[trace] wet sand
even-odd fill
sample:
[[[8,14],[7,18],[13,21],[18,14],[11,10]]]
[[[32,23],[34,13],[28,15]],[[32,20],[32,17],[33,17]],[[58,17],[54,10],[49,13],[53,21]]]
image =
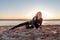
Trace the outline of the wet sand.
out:
[[[0,40],[60,40],[60,25],[42,25],[42,30],[38,30],[28,29],[22,28],[25,26],[21,27],[20,27],[10,31],[8,29],[12,28],[14,26],[0,26]]]

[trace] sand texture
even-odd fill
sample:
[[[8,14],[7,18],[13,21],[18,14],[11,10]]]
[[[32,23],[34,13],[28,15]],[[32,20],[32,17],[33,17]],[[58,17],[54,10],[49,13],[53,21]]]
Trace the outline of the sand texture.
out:
[[[26,29],[22,27],[20,27],[10,31],[8,29],[14,26],[0,26],[0,40],[60,40],[60,25],[42,25],[42,30],[38,30],[30,29]]]

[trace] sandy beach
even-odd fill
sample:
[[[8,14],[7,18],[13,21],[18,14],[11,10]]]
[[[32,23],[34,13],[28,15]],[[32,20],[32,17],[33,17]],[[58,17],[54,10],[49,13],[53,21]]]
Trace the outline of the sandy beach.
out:
[[[17,28],[11,31],[9,31],[7,30],[13,27],[14,26],[0,26],[0,40],[60,40],[60,25],[42,25],[42,31],[40,30],[27,29],[26,29],[22,27]]]

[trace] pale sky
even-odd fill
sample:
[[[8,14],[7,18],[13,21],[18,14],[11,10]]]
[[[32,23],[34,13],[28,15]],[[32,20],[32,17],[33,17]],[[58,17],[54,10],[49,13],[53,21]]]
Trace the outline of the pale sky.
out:
[[[0,19],[26,19],[24,18],[28,19],[32,19],[35,14],[39,11],[43,12],[42,13],[43,19],[60,19],[60,0],[0,0]]]

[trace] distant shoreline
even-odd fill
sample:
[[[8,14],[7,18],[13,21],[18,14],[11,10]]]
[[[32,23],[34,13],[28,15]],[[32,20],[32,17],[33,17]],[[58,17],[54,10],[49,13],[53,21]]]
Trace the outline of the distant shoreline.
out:
[[[25,21],[30,20],[32,19],[0,19],[0,21]],[[60,19],[45,19],[42,21],[60,21]]]

